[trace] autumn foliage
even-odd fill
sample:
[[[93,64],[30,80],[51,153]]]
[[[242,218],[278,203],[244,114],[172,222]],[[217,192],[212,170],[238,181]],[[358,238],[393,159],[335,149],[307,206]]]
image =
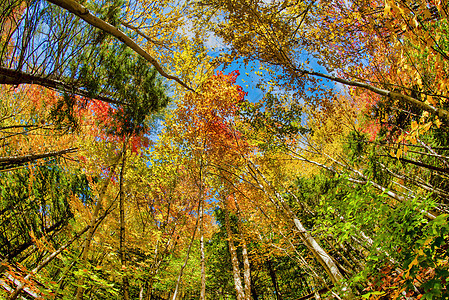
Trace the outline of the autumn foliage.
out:
[[[449,102],[449,9],[447,1],[333,0],[304,1],[212,0],[197,1],[141,0],[136,1],[6,0],[0,7],[0,298],[87,299],[241,299],[448,299],[449,191]]]

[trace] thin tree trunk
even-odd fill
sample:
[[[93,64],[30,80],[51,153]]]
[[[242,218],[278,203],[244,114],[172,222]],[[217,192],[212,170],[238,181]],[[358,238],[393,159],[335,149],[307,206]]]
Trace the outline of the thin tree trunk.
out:
[[[201,233],[200,240],[201,264],[201,289],[200,298],[201,300],[205,300],[206,298],[206,287],[205,266],[205,261],[204,240],[204,199],[201,199],[200,218],[201,222],[200,227],[200,235]],[[202,191],[201,189],[201,193],[202,195]]]
[[[236,251],[234,244],[233,237],[230,224],[229,211],[227,205],[227,201],[228,200],[224,199],[225,205],[224,204],[225,223],[226,233],[227,231],[229,249],[231,257],[231,261],[233,269],[233,275],[235,288],[236,290],[237,300],[245,300],[245,295],[240,276],[239,263]]]
[[[83,247],[81,251],[81,262],[86,263],[88,259],[89,249],[90,251],[90,245],[94,235],[96,227],[94,225],[102,207],[102,202],[112,177],[115,170],[116,165],[122,154],[120,154],[115,160],[109,173],[108,177],[103,184],[100,190],[95,208],[91,218],[90,225],[91,225],[88,231]],[[76,300],[82,300],[83,298],[84,289],[82,286],[84,283],[84,278],[81,276],[78,282],[78,287],[76,293]]]
[[[177,300],[178,295],[180,286],[180,284],[183,274],[183,272],[188,262],[191,249],[192,246],[194,241],[196,231],[198,227],[199,223],[199,219],[200,219],[199,215],[200,207],[200,203],[197,211],[198,215],[195,226],[187,252],[187,254],[184,263],[181,268],[180,273],[179,273],[175,289],[172,299],[173,300]]]
[[[244,281],[245,285],[244,289],[245,293],[245,299],[247,300],[251,300],[251,277],[250,264],[248,254],[247,245],[242,232],[241,234],[241,238],[242,254],[244,265]]]
[[[276,300],[282,300],[282,296],[279,290],[279,287],[277,281],[276,274],[272,266],[271,260],[269,259],[268,258],[267,265],[269,272],[270,278],[272,282],[273,286],[275,290]]]
[[[244,281],[245,285],[244,288],[245,296],[245,300],[250,300],[251,298],[251,277],[250,264],[248,256],[247,246],[245,238],[244,230],[241,222],[242,218],[241,217],[241,212],[236,198],[234,193],[233,197],[236,208],[237,218],[238,218],[237,222],[239,231],[240,233],[240,237],[242,249],[242,254],[244,265]]]
[[[193,91],[187,84],[177,77],[167,74],[157,60],[151,56],[148,52],[139,46],[134,40],[129,37],[118,28],[95,16],[90,13],[88,9],[79,3],[73,0],[46,0],[49,2],[59,6],[82,19],[89,24],[113,36],[125,44],[130,48],[136,53],[153,65],[160,75],[168,79],[173,80],[177,82],[188,90]]]
[[[331,157],[327,155],[327,157],[337,164],[359,176],[364,180],[359,180],[349,177],[347,179],[348,181],[359,184],[365,184],[370,183],[374,187],[379,190],[383,192],[392,198],[402,202],[407,201],[403,196],[399,195],[393,191],[388,189],[369,179],[359,171],[348,166],[346,166],[342,163]],[[335,174],[341,175],[341,173],[333,168],[317,162],[295,155],[293,157],[299,160],[307,162],[313,164],[330,171]],[[425,215],[428,219],[432,220],[436,218],[434,214],[417,208],[417,211]]]
[[[120,173],[119,186],[119,199],[120,221],[120,246],[119,244],[120,261],[122,266],[122,270],[126,273],[123,276],[122,280],[123,300],[129,300],[129,284],[128,277],[126,274],[127,270],[126,249],[125,215],[124,198],[124,194],[123,185],[125,168],[126,156],[126,149],[128,138],[124,138],[123,148],[122,153],[122,164]]]
[[[325,78],[335,82],[338,82],[345,85],[357,87],[369,90],[379,95],[387,97],[391,99],[405,102],[413,106],[428,112],[441,118],[448,122],[449,118],[449,112],[444,109],[434,107],[419,100],[415,98],[400,93],[382,89],[373,86],[366,83],[349,80],[312,71],[308,71],[303,69],[293,68],[298,73],[305,74]]]
[[[266,190],[263,185],[259,183],[259,187],[264,191],[273,203],[280,203],[283,209],[287,214],[292,221],[297,230],[302,241],[313,255],[324,268],[331,279],[332,282],[336,285],[343,277],[335,263],[328,253],[326,252],[310,234],[306,229],[298,218],[294,213],[289,205],[284,200],[280,194],[270,186],[272,185],[269,182],[256,166],[249,160],[253,168],[271,189],[272,188],[275,196],[277,200],[276,202]]]
[[[348,269],[343,266],[343,264],[339,264],[340,268],[341,269],[345,272],[350,275],[354,274],[355,266],[349,262],[345,255],[346,254],[341,253],[341,252],[332,242],[327,239],[325,239],[325,240],[329,246],[331,248],[339,255],[348,268]]]
[[[139,292],[139,300],[144,300],[144,294],[145,296],[144,289],[144,285],[142,285]]]

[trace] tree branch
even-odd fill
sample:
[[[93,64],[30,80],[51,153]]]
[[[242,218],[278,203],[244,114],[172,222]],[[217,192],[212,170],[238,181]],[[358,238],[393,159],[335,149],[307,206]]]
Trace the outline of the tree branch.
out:
[[[158,71],[160,75],[168,79],[175,81],[188,90],[193,92],[195,91],[180,79],[178,77],[167,74],[160,65],[150,54],[143,49],[132,39],[119,29],[95,16],[91,14],[87,8],[73,0],[47,0],[47,1],[63,8],[82,19],[86,22],[95,27],[105,32],[110,34],[115,37],[121,41],[129,47],[135,52],[141,56],[154,66],[154,68]]]
[[[369,90],[379,95],[387,97],[393,99],[401,100],[430,113],[437,116],[445,121],[449,121],[449,113],[447,110],[436,108],[421,101],[412,97],[395,92],[386,90],[379,88],[373,86],[366,83],[356,81],[348,80],[341,78],[312,71],[303,70],[303,69],[294,68],[294,70],[300,73],[324,78],[350,86],[358,87]]]
[[[45,153],[37,154],[29,154],[20,156],[0,157],[0,168],[10,167],[12,165],[21,165],[27,162],[29,162],[44,158],[59,156],[64,155],[62,154],[74,153],[78,151],[78,148],[69,148],[63,150],[57,151],[53,151]]]
[[[100,96],[100,95],[92,97],[87,91],[82,89],[82,87],[71,84],[68,84],[61,81],[27,73],[18,70],[14,70],[2,67],[0,67],[0,84],[20,85],[21,84],[36,84],[48,88],[54,89],[61,92],[66,92],[75,94],[84,97],[88,98],[92,98],[108,103],[119,105],[126,105],[128,104],[104,96]]]

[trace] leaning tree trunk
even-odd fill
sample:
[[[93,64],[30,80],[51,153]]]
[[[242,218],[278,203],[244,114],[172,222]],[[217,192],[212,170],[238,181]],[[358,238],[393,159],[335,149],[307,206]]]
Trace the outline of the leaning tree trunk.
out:
[[[306,246],[313,255],[323,267],[333,283],[337,284],[343,277],[334,261],[330,256],[318,243],[314,238],[306,229],[288,204],[284,200],[280,194],[272,187],[270,183],[255,165],[250,161],[248,162],[251,164],[250,169],[251,169],[255,179],[257,180],[257,174],[261,177],[268,186],[272,189],[276,199],[274,199],[263,185],[258,182],[258,185],[275,205],[279,204],[293,223],[298,231],[301,240]]]
[[[74,236],[65,244],[52,253],[48,256],[36,267],[26,276],[25,276],[23,280],[16,288],[7,299],[10,300],[15,300],[23,289],[24,289],[26,284],[32,276],[36,274],[43,268],[48,264],[74,242],[78,239],[86,232],[91,228],[92,224],[89,224]],[[93,226],[95,227],[112,211],[111,206],[94,222]]]

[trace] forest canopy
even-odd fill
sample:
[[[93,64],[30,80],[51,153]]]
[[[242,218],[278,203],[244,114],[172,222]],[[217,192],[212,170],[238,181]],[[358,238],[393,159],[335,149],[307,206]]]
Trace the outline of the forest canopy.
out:
[[[449,2],[442,0],[395,1],[313,0],[181,0],[3,0],[0,9],[0,299],[18,299],[196,299],[275,300],[304,299],[449,299],[449,111]]]

